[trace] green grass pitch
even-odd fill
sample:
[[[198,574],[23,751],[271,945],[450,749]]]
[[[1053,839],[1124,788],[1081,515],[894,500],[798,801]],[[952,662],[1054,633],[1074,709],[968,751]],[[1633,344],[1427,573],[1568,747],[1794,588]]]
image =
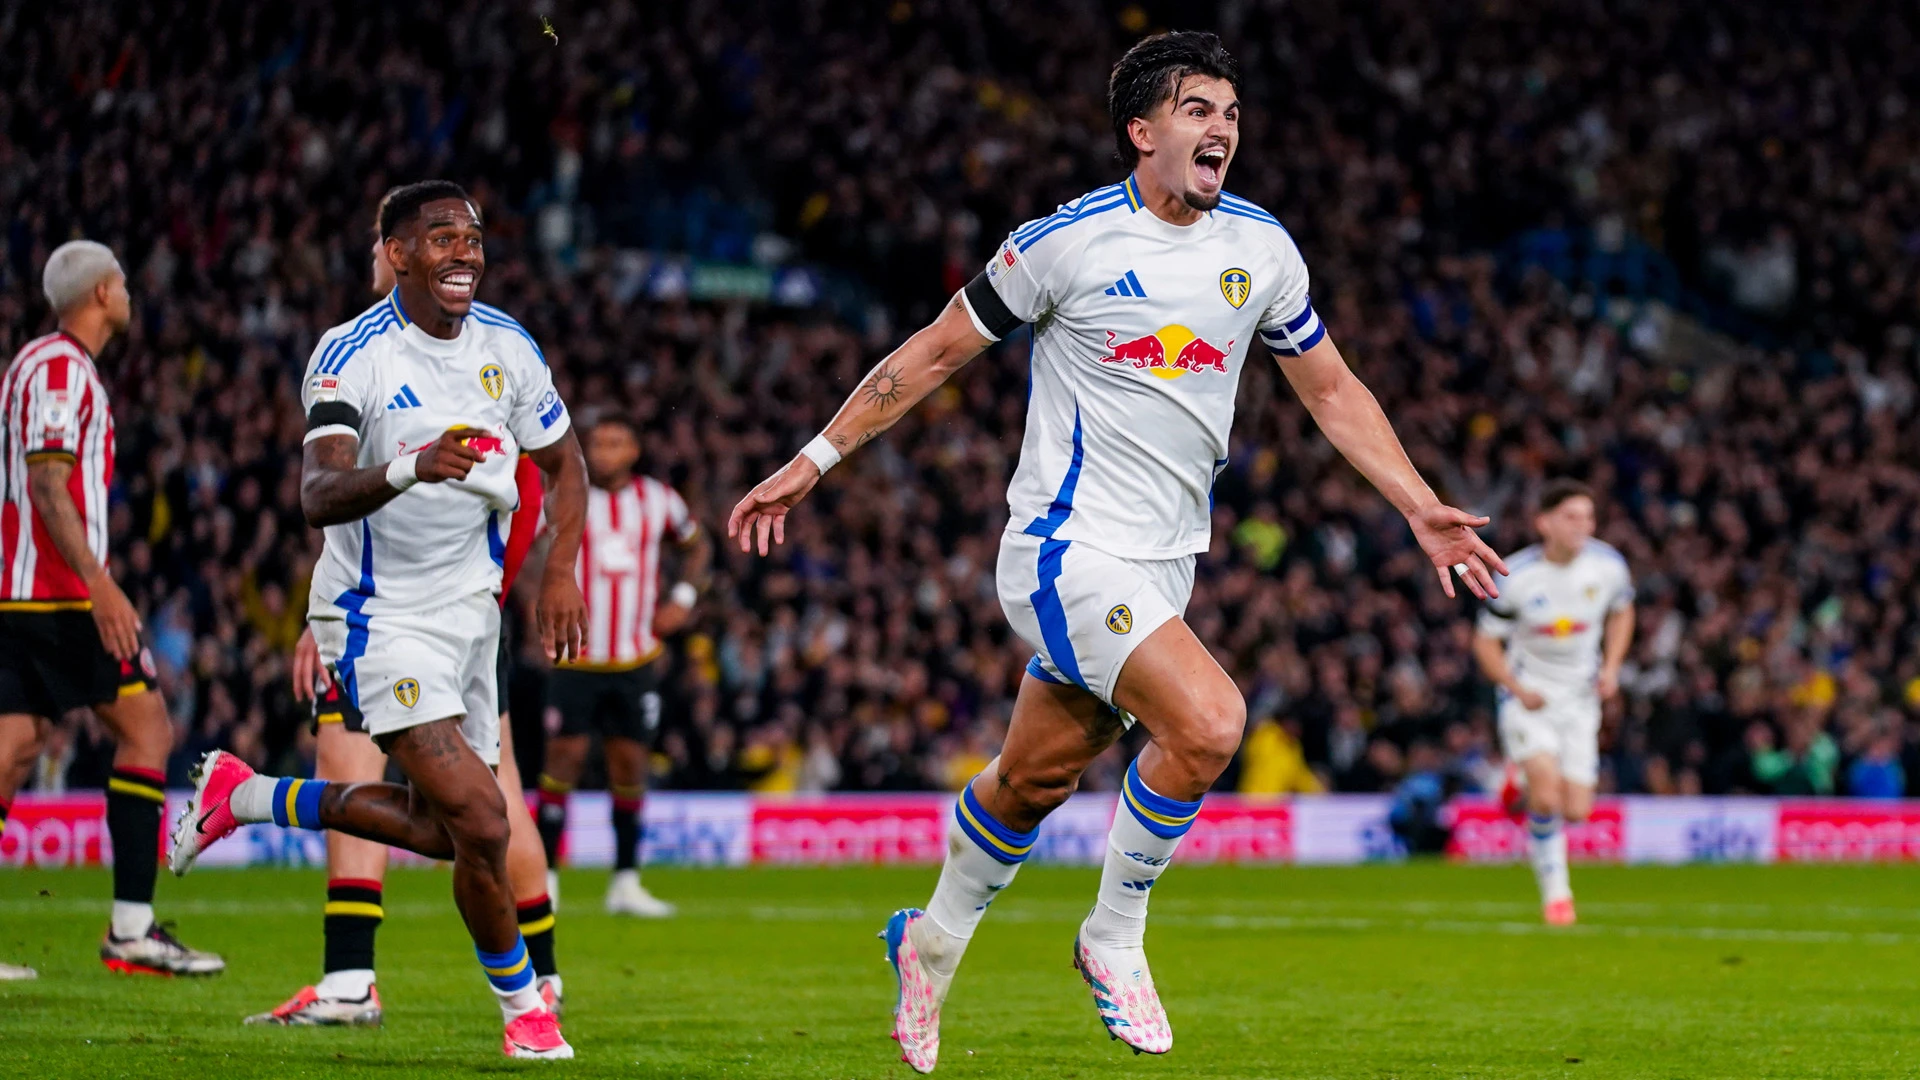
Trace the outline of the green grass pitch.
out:
[[[1920,1076],[1920,868],[1890,866],[1575,868],[1583,924],[1557,933],[1537,926],[1532,880],[1524,869],[1418,864],[1327,869],[1175,868],[1155,894],[1148,947],[1177,1038],[1165,1059],[1136,1057],[1106,1037],[1070,961],[1070,943],[1096,883],[1095,871],[1029,867],[982,926],[946,1006],[939,1076],[972,1077],[1710,1078]],[[381,1031],[243,1028],[241,1016],[270,1007],[318,974],[323,877],[318,871],[207,871],[161,884],[160,909],[190,942],[226,953],[230,972],[202,982],[113,976],[93,956],[106,916],[107,875],[93,871],[0,873],[0,957],[40,967],[37,983],[0,983],[0,1076],[43,1078],[431,1077],[529,1071],[581,1077],[907,1077],[886,1034],[893,987],[875,935],[892,907],[924,902],[936,872],[922,869],[650,870],[649,886],[682,906],[673,922],[619,921],[597,912],[601,874],[568,872],[557,945],[568,991],[567,1033],[581,1056],[570,1064],[508,1062],[499,1055],[499,1018],[450,903],[448,874],[416,870],[392,874],[378,949],[387,1022]]]

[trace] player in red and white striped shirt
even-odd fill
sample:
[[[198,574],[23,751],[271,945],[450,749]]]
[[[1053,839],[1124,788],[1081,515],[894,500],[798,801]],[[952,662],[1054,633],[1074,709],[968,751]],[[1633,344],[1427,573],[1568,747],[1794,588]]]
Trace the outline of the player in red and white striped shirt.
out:
[[[114,467],[114,427],[108,397],[93,358],[131,319],[125,275],[108,247],[88,241],[71,241],[51,253],[43,274],[44,291],[60,322],[56,332],[27,343],[0,378],[0,830],[5,828],[6,809],[36,757],[49,723],[70,710],[91,706],[113,732],[118,743],[107,793],[107,825],[115,853],[113,915],[99,956],[111,969],[169,974],[211,974],[225,969],[220,957],[185,947],[155,922],[152,909],[167,760],[174,734],[163,700],[154,687],[153,661],[141,642],[139,616],[108,570],[108,490]]]
[[[540,788],[539,827],[550,865],[557,866],[568,795],[581,774],[594,732],[602,736],[613,807],[615,870],[605,902],[609,913],[661,917],[672,915],[673,906],[655,898],[640,884],[638,864],[649,749],[660,720],[659,674],[655,662],[663,648],[660,637],[683,626],[698,595],[692,582],[703,576],[710,553],[683,499],[666,483],[634,473],[640,454],[638,433],[627,419],[611,415],[596,422],[584,446],[590,482],[586,522],[576,573],[588,610],[587,650],[582,661],[555,667],[548,684],[549,715],[558,712],[558,731],[550,736]],[[662,542],[669,537],[686,550],[679,581],[660,604]]]

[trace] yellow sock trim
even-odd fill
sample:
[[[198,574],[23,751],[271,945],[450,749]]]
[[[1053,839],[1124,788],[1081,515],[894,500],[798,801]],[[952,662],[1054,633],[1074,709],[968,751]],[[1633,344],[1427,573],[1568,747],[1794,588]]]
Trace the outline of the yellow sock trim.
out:
[[[109,791],[141,798],[161,804],[165,804],[165,793],[160,789],[149,785],[141,784],[116,777],[110,777],[108,784]]]

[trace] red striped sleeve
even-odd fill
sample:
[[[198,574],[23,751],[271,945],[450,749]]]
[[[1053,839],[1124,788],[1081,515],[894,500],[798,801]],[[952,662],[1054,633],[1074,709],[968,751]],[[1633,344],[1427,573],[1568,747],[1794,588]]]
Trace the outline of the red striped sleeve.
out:
[[[29,349],[18,362],[21,368],[17,387],[21,397],[22,445],[29,460],[45,455],[78,456],[81,428],[79,409],[87,381],[76,349],[63,337],[55,337]]]
[[[508,540],[503,560],[502,596],[509,592],[537,536],[544,494],[543,483],[540,470],[529,455],[521,455],[516,466],[515,478],[520,507],[512,514]]]

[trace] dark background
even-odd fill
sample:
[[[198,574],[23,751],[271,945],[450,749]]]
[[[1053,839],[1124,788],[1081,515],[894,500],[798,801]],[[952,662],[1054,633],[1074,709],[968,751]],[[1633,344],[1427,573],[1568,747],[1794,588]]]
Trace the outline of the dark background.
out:
[[[366,307],[371,209],[389,185],[438,175],[466,184],[489,216],[487,298],[533,330],[577,416],[617,407],[643,423],[648,471],[678,486],[711,531],[742,492],[816,432],[865,368],[939,308],[1011,228],[1118,176],[1103,104],[1107,68],[1139,35],[1165,26],[1218,30],[1240,58],[1245,116],[1229,187],[1284,220],[1313,270],[1315,304],[1443,497],[1496,518],[1490,541],[1508,551],[1527,543],[1529,501],[1545,477],[1576,475],[1602,492],[1602,535],[1627,554],[1640,584],[1640,638],[1604,737],[1606,786],[1623,791],[1898,793],[1920,769],[1914,307],[1920,238],[1914,8],[1894,4],[1478,3],[759,3],[554,5],[555,45],[528,6],[485,3],[71,3],[0,6],[0,343],[9,351],[52,326],[37,280],[51,247],[82,234],[112,244],[131,274],[136,326],[104,355],[121,441],[112,520],[116,570],[144,612],[182,738],[174,769],[215,744],[281,771],[308,768],[312,746],[285,675],[319,538],[297,514],[298,376],[319,333]],[[889,435],[834,472],[771,561],[722,556],[693,628],[675,639],[659,780],[665,786],[890,789],[955,786],[996,750],[1027,650],[1005,630],[990,578],[1021,421],[1027,344],[1019,335],[983,356]],[[1471,606],[1442,598],[1402,523],[1329,448],[1269,367],[1253,363],[1189,618],[1249,696],[1252,735],[1226,786],[1376,790],[1399,783],[1415,743],[1465,784],[1485,783],[1493,753],[1490,696],[1467,659]],[[66,721],[40,782],[96,786],[107,767],[93,719]],[[526,776],[537,772],[541,667],[523,656],[513,688]],[[1110,786],[1126,747],[1087,778]],[[764,297],[770,272],[799,291]]]

